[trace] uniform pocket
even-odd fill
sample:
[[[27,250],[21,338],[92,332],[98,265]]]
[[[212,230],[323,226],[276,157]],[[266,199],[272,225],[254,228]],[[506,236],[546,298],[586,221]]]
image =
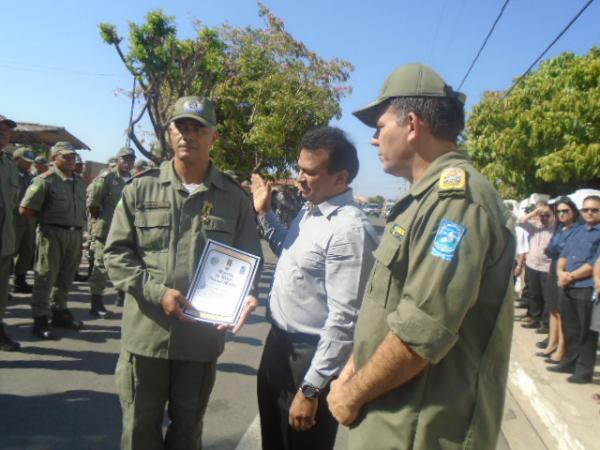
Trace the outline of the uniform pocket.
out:
[[[135,390],[135,384],[133,364],[133,354],[123,350],[119,357],[115,371],[115,376],[119,398],[121,402],[128,404],[133,403]]]
[[[208,238],[229,245],[233,243],[235,228],[235,224],[231,221],[215,216],[209,216],[206,225],[204,225],[204,229]]]
[[[136,213],[134,219],[134,225],[136,229],[139,246],[143,250],[161,252],[168,252],[169,248],[169,243],[171,224],[171,215],[167,212],[144,211]]]
[[[388,302],[392,277],[392,267],[396,259],[399,249],[401,245],[401,241],[392,236],[388,233],[384,231],[384,236],[381,243],[374,253],[375,263],[368,290],[368,297],[375,303],[385,308]]]

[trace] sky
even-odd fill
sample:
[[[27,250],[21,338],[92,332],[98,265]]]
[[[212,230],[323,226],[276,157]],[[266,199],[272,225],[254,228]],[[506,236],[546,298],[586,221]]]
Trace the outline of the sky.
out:
[[[190,38],[195,34],[191,22],[194,17],[208,26],[218,26],[226,22],[235,26],[263,27],[255,0],[177,0],[165,1],[143,0],[104,0],[96,2],[68,0],[33,0],[20,2],[0,0],[2,16],[0,63],[0,113],[17,121],[63,126],[93,149],[82,153],[84,160],[106,161],[124,145],[130,107],[129,99],[118,92],[131,88],[132,78],[125,70],[113,47],[106,45],[99,36],[98,23],[114,23],[122,36],[127,36],[128,22],[142,23],[148,11],[158,9],[175,17],[180,38]],[[405,181],[383,173],[375,148],[369,144],[373,130],[363,125],[350,113],[375,99],[384,80],[394,69],[406,63],[419,62],[433,66],[451,86],[458,87],[505,0],[421,0],[417,2],[400,0],[264,0],[268,8],[284,21],[287,31],[325,59],[336,57],[348,60],[356,67],[348,81],[354,92],[342,101],[342,117],[330,124],[343,128],[357,146],[361,169],[353,184],[355,195],[379,195],[394,200],[406,187]],[[587,1],[583,0],[511,0],[487,45],[461,90],[467,95],[467,112],[480,101],[484,91],[508,89],[515,77],[521,75]],[[600,42],[600,1],[595,1],[547,54],[546,59],[568,50],[582,56]]]

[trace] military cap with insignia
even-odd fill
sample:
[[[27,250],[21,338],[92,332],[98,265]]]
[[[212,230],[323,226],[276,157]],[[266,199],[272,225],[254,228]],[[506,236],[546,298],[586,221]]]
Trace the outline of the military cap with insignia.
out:
[[[192,96],[179,98],[173,107],[169,122],[172,122],[179,119],[187,118],[195,120],[210,128],[216,128],[217,123],[215,107],[212,101],[204,97]]]
[[[423,97],[454,98],[464,104],[466,100],[466,96],[462,93],[453,90],[442,78],[437,72],[427,65],[415,63],[402,66],[391,73],[385,81],[376,100],[362,108],[352,113],[367,126],[376,127],[377,120],[391,99],[399,97]]]
[[[135,158],[135,153],[133,149],[132,148],[124,147],[120,149],[117,154],[117,158],[120,157],[122,157],[131,156]]]
[[[69,154],[77,155],[76,151],[74,147],[70,142],[64,141],[58,141],[51,149],[51,158],[53,158],[57,155],[61,154],[62,155],[71,155]]]
[[[36,157],[29,147],[24,146],[16,149],[13,153],[13,159],[15,159],[19,158],[27,162],[34,162],[34,161]]]

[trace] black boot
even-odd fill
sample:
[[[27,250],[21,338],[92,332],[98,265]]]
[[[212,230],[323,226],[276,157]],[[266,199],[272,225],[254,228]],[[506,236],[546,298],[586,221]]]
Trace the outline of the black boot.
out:
[[[83,328],[83,322],[76,320],[68,309],[53,309],[52,314],[52,326],[57,327],[74,330],[78,331]]]
[[[16,293],[21,293],[28,294],[32,293],[32,286],[27,283],[26,280],[26,276],[24,275],[15,275],[13,282],[13,292]]]
[[[125,293],[122,291],[117,290],[117,298],[115,304],[117,306],[121,307],[124,305]]]
[[[53,340],[57,339],[51,330],[49,325],[48,316],[42,316],[34,318],[34,324],[32,330],[33,334],[40,339],[45,340]]]
[[[90,313],[95,316],[101,318],[106,318],[110,317],[110,312],[106,310],[106,309],[103,303],[103,299],[102,295],[92,294],[91,297],[91,306]]]
[[[6,333],[4,329],[4,324],[0,322],[0,350],[5,351],[12,352],[20,350],[20,344],[17,342],[12,340]]]

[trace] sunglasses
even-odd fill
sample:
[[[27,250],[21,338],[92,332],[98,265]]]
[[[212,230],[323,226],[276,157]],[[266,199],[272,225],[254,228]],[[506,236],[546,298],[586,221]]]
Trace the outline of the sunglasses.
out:
[[[551,216],[551,214],[540,214],[540,217],[545,218],[550,218]]]
[[[560,210],[556,210],[557,214],[561,215],[562,214],[567,214],[571,213],[571,210],[569,209],[562,209]]]
[[[586,213],[592,213],[597,214],[600,210],[600,208],[583,208],[582,207],[581,212]]]

